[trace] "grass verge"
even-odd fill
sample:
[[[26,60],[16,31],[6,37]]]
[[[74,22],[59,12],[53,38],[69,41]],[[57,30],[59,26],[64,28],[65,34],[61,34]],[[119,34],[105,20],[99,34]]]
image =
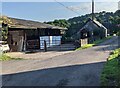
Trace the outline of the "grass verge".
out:
[[[2,54],[0,57],[0,61],[4,61],[13,60],[22,60],[22,58],[10,58],[12,57],[5,55],[7,54]]]
[[[94,41],[92,44],[87,44],[83,46],[76,49],[76,50],[80,50],[89,48],[94,46],[95,45],[99,44],[111,38],[112,38],[112,36],[108,36],[108,37]]]
[[[103,71],[101,75],[101,86],[120,86],[120,48],[118,49],[117,49],[112,53],[111,54],[109,58],[108,59],[108,60],[103,69]]]
[[[80,50],[89,48],[94,46],[94,44],[87,44],[83,46],[76,49],[76,50]]]

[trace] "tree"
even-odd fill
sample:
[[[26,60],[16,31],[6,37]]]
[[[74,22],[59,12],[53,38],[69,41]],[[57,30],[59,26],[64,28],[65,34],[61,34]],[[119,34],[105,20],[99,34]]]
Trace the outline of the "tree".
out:
[[[47,22],[45,23],[49,24],[62,27],[67,28],[70,26],[69,22],[68,21],[64,19],[59,19],[61,20],[55,20],[52,22]]]
[[[8,25],[6,24],[11,24],[13,23],[9,20],[11,19],[9,19],[5,16],[1,16],[3,17],[0,17],[0,19],[2,26],[1,30],[2,32],[2,39],[3,41],[7,41],[8,29]]]
[[[54,25],[56,26],[67,27],[68,29],[67,33],[65,35],[66,37],[70,37],[74,35],[76,34],[74,33],[77,33],[84,25],[89,18],[91,18],[92,14],[87,14],[85,15],[84,15],[76,17],[71,18],[67,20],[61,19],[63,20],[55,20],[52,22],[48,22],[46,23]],[[96,19],[97,20],[101,23],[108,29],[109,29],[109,31],[111,35],[118,32],[120,29],[120,28],[119,28],[115,25],[120,24],[120,10],[116,11],[115,13],[111,12],[107,12],[103,11],[104,12],[95,13],[94,15]]]

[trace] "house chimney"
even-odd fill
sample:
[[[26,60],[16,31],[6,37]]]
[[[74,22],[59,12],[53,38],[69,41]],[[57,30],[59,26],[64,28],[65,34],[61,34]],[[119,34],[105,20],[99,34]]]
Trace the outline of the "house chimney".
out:
[[[94,0],[92,0],[92,20],[94,20]]]

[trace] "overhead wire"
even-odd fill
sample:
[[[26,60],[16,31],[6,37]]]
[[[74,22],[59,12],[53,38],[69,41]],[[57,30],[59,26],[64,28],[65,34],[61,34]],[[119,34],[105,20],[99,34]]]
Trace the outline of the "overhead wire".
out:
[[[69,10],[77,14],[77,15],[81,15],[80,14],[67,6],[66,7],[63,3],[56,1],[58,0],[53,0],[64,7]]]

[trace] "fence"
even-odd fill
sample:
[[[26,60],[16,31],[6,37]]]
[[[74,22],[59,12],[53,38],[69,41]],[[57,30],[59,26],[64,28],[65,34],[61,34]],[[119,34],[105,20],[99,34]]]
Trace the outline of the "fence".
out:
[[[41,44],[40,48],[45,50],[46,51],[63,51],[74,50],[75,49],[75,45],[73,44],[61,44],[61,41],[59,40],[53,40],[53,42],[46,42],[45,40],[43,41],[42,42],[42,46]]]
[[[39,50],[52,51],[63,51],[74,50],[75,49],[75,45],[73,43],[75,42],[71,43],[67,43],[63,44],[62,45],[61,40],[57,39],[59,40],[41,40],[37,39],[35,40],[27,40],[27,50],[31,51],[32,49],[32,51],[35,50]]]

